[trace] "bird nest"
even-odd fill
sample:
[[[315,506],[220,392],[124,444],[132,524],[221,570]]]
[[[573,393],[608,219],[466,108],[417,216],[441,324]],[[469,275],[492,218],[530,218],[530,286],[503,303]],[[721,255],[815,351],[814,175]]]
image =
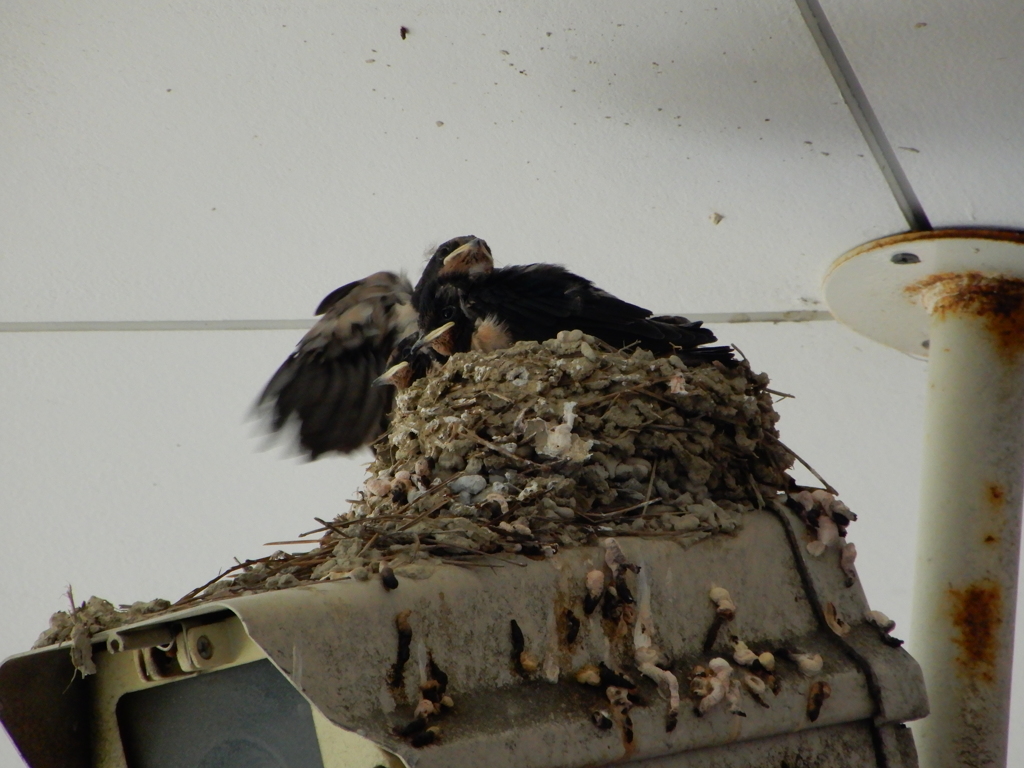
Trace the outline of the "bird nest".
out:
[[[741,525],[743,510],[761,506],[789,484],[785,472],[794,458],[779,442],[767,375],[753,373],[747,364],[686,366],[677,358],[656,358],[648,351],[599,350],[600,343],[575,331],[544,342],[521,342],[503,351],[454,355],[437,374],[420,381],[399,395],[391,426],[347,522],[362,541],[377,535],[373,548],[383,552],[441,547],[447,557],[460,552],[550,554],[559,547],[592,544],[599,535],[671,535],[693,540]],[[342,554],[328,572],[351,566]]]
[[[190,604],[324,580],[381,578],[385,587],[394,588],[401,578],[423,578],[438,564],[489,565],[509,555],[550,556],[561,548],[593,544],[607,536],[668,537],[684,545],[738,529],[746,513],[793,489],[787,473],[795,457],[779,441],[768,375],[753,372],[747,362],[686,365],[677,357],[656,357],[647,350],[616,350],[576,330],[544,342],[521,342],[501,351],[460,353],[398,395],[389,431],[378,441],[367,479],[345,512],[303,536],[321,535],[316,549],[295,555],[283,551],[239,564],[169,606],[148,606],[147,615]],[[102,600],[91,609],[56,613],[36,646],[69,639],[79,612],[98,630],[138,619],[139,610],[119,610]]]

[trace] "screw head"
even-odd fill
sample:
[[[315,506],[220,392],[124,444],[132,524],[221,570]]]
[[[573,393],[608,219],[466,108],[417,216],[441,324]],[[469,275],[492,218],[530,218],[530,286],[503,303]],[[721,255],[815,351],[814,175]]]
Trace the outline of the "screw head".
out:
[[[900,252],[891,256],[890,260],[892,263],[900,265],[913,264],[919,263],[921,260],[919,256],[913,253],[905,252]]]
[[[213,644],[206,635],[200,635],[196,641],[196,649],[199,656],[205,660],[210,660],[214,653],[214,649]]]

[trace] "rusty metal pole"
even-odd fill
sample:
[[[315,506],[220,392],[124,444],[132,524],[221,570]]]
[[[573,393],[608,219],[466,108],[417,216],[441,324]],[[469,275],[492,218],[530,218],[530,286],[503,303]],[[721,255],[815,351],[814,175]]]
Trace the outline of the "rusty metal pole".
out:
[[[1024,238],[1015,232],[947,230],[899,236],[863,246],[837,261],[826,279],[826,294],[833,313],[856,330],[911,354],[929,355],[929,375],[913,623],[909,643],[924,672],[932,714],[914,726],[921,768],[998,767],[1006,766],[1012,663],[1024,480]]]
[[[915,727],[923,767],[1005,766],[1007,742],[1024,477],[1024,281],[964,272],[932,276],[913,289],[931,318],[928,392],[912,637],[912,648],[924,671],[932,714]]]

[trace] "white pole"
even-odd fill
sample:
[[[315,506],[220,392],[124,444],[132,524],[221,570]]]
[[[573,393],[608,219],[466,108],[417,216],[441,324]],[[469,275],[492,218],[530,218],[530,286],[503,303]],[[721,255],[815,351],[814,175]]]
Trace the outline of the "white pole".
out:
[[[910,288],[930,315],[929,380],[912,638],[913,653],[923,668],[932,714],[914,726],[921,768],[1002,767],[1006,765],[1015,612],[1024,483],[1024,280],[986,276],[976,272],[945,272]]]

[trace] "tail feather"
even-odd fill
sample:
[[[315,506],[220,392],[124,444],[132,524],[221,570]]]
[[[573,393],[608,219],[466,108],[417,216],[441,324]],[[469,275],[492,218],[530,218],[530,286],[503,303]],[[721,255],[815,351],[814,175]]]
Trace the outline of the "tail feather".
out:
[[[679,346],[690,347],[699,346],[717,341],[717,336],[709,329],[702,326],[702,321],[692,321],[682,316],[657,316],[650,318],[649,322],[658,326],[662,331],[667,339]]]
[[[725,363],[737,362],[734,356],[734,348],[731,346],[725,346],[701,347],[679,350],[674,353],[687,365],[692,365],[717,361]]]

